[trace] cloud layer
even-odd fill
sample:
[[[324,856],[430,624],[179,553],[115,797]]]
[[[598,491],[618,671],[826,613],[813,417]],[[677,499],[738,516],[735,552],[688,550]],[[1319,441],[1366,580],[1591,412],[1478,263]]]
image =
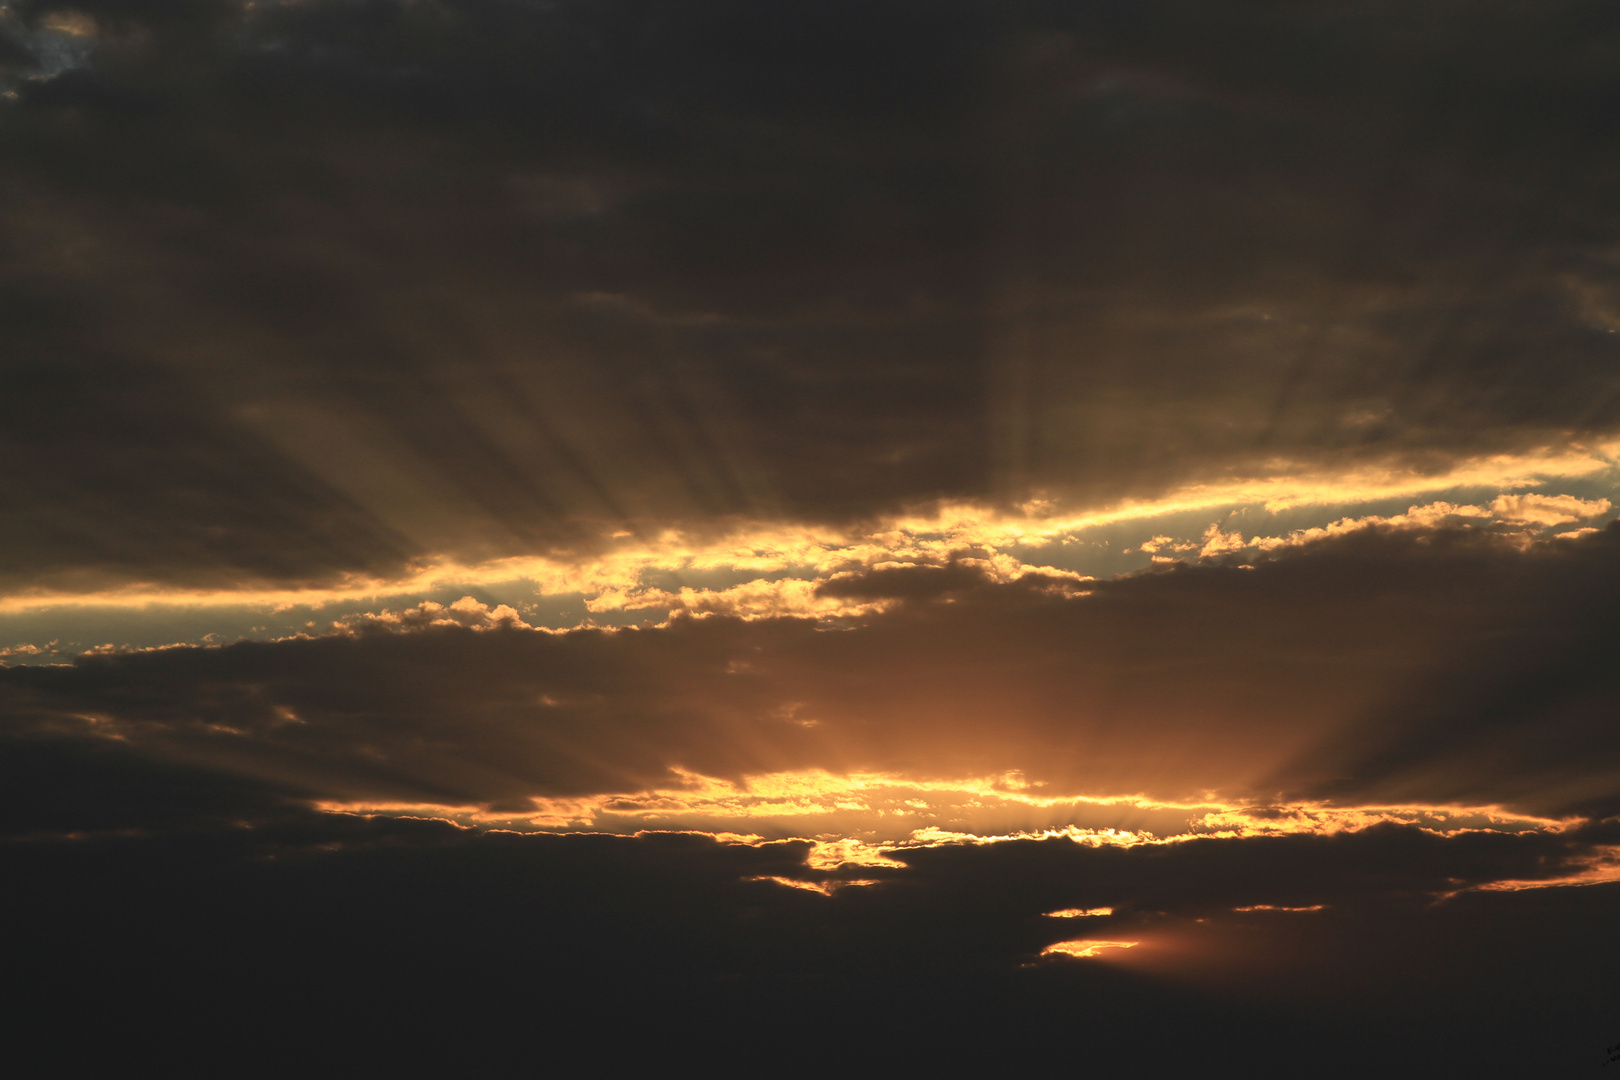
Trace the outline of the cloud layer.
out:
[[[1613,1044],[1614,895],[1620,873],[1620,606],[1619,13],[1607,3],[781,2],[654,5],[616,0],[25,0],[0,9],[0,826],[17,1055],[81,1076],[97,1053],[215,1073],[541,1070],[944,1073],[1064,1066],[1139,1075],[1234,1063],[1258,1075],[1576,1071]]]
[[[1612,738],[1616,526],[1595,534],[1523,549],[1511,539],[1473,530],[1370,528],[1256,557],[1098,582],[1033,574],[1001,584],[966,566],[893,568],[835,582],[838,590],[896,605],[839,630],[802,618],[678,617],[663,627],[543,632],[472,602],[359,622],[349,635],[81,658],[72,665],[0,670],[10,709],[31,724],[105,733],[162,754],[289,783],[323,799],[469,805],[520,813],[533,798],[624,794],[669,787],[677,771],[728,779],[798,770],[871,771],[913,779],[968,778],[1018,771],[1052,795],[1330,799],[1343,804],[1501,805],[1552,815],[1612,804],[1619,750]]]
[[[9,574],[22,583],[304,583],[399,570],[423,555],[469,560],[591,545],[613,529],[703,528],[720,519],[846,521],[943,497],[1011,504],[1039,493],[1084,507],[1275,470],[1402,466],[1442,472],[1455,459],[1615,434],[1612,157],[1604,45],[1620,29],[1592,2],[1447,12],[1257,4],[1216,14],[1177,5],[700,5],[662,13],[627,4],[322,3],[11,7],[6,18],[10,88],[1,125],[9,234],[0,274],[8,348]]]

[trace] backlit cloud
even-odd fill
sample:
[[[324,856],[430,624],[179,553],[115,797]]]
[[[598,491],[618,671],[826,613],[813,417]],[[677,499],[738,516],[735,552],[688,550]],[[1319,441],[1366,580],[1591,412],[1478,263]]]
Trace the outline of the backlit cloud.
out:
[[[611,0],[10,0],[0,14],[0,845],[7,885],[15,1071],[104,1075],[96,1050],[189,1072],[496,1072],[513,1059],[587,1075],[669,1070],[670,1062],[919,1075],[1050,1071],[1053,1059],[1129,1077],[1205,1065],[1220,1072],[1562,1076],[1611,1047],[1620,843],[1620,301],[1615,9],[1596,0],[1474,4],[702,0],[671,6]]]

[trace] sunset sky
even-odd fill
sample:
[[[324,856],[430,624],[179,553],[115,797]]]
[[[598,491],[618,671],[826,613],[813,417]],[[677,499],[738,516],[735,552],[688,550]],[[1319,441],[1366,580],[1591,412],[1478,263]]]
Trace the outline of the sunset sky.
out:
[[[1597,0],[894,2],[890,0],[10,0],[0,11],[0,829],[11,989],[28,1053],[73,1076],[103,1053],[232,1075],[486,1075],[511,1054],[547,1076],[693,1066],[702,1074],[945,1076],[1028,1067],[1135,1077],[1239,1066],[1253,1076],[1598,1076],[1620,1027],[1620,7]]]

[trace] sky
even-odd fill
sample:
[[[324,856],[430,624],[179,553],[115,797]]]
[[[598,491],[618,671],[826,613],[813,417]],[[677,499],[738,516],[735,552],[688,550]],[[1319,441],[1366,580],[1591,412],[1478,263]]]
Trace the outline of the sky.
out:
[[[596,1076],[684,1061],[712,1073],[929,1075],[1051,1066],[1138,1075],[1220,1066],[1260,1075],[1597,1075],[1620,1028],[1620,146],[1620,9],[1592,0],[629,2],[625,0],[6,0],[0,18],[0,814],[10,988],[39,1074],[81,1075],[100,1055],[224,1073],[489,1072],[513,1060]]]

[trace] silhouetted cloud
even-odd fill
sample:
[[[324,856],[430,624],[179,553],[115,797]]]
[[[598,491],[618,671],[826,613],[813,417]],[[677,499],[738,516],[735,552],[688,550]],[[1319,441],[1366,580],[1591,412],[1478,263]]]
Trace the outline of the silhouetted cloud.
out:
[[[95,1058],[113,1041],[129,1056],[281,1066],[315,1055],[400,1064],[496,1062],[523,1045],[641,1065],[709,1046],[767,1061],[833,1040],[811,1056],[853,1056],[862,1062],[1035,1061],[1073,1043],[1080,1016],[1092,1061],[1128,1067],[1146,1054],[1141,1041],[1169,1026],[1211,1060],[1245,1060],[1276,1071],[1381,1016],[1376,1035],[1348,1041],[1323,1071],[1348,1075],[1377,1054],[1424,1062],[1589,1062],[1608,1012],[1577,989],[1593,975],[1582,956],[1613,950],[1612,887],[1466,895],[1434,905],[1431,892],[1508,871],[1547,872],[1582,846],[1579,838],[1430,835],[1414,829],[1378,828],[1351,836],[1197,841],[1171,848],[1090,849],[1063,840],[930,849],[907,854],[904,868],[861,868],[868,883],[820,895],[773,881],[828,879],[804,865],[807,843],[728,844],[692,834],[554,836],[482,833],[439,822],[312,813],[241,792],[235,818],[163,823],[140,809],[105,833],[6,840],[7,864],[34,884],[7,897],[8,916],[29,927],[5,972],[21,1003],[15,1052],[56,1068]],[[1044,911],[1102,900],[1116,906],[1086,932],[1140,942],[1125,961],[1038,958],[1073,930]],[[118,786],[126,797],[142,787],[174,790],[177,774],[135,769]],[[1303,913],[1229,910],[1255,903],[1327,906]],[[97,1042],[71,1037],[92,1022]]]

